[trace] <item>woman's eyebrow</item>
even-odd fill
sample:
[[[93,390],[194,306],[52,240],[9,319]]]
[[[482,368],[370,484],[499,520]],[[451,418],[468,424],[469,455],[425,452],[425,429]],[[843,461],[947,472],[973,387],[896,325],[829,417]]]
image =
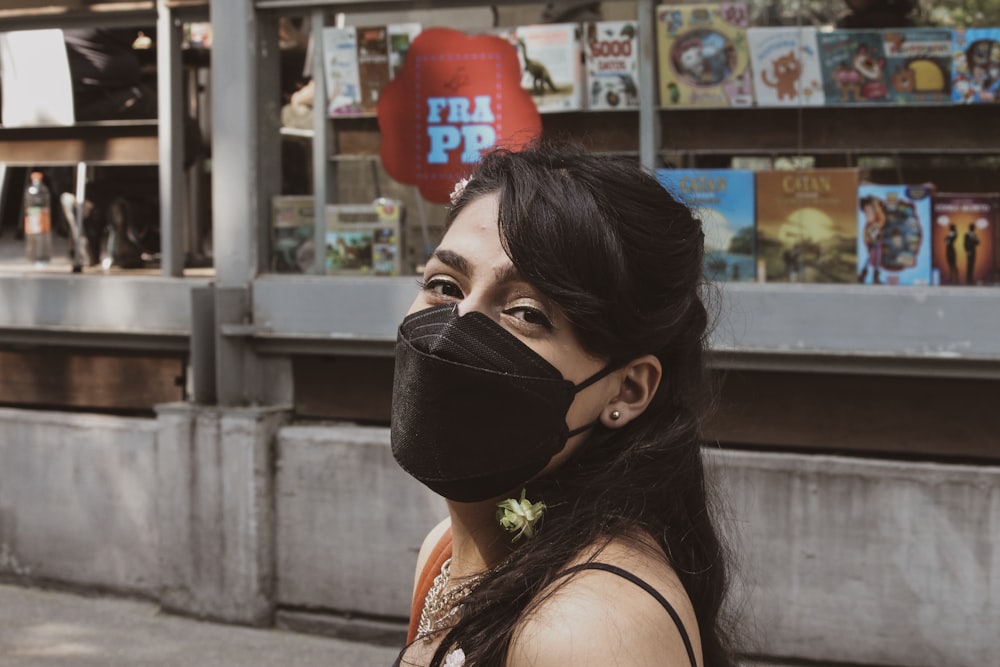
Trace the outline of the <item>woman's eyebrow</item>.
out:
[[[452,251],[445,249],[438,249],[433,252],[433,257],[452,269],[465,275],[470,275],[470,264],[464,257]]]

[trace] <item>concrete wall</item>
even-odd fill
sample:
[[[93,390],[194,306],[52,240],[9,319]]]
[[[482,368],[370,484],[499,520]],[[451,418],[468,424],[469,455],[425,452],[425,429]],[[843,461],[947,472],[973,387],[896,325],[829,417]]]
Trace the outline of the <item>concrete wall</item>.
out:
[[[448,514],[443,500],[409,477],[395,463],[390,453],[388,429],[347,426],[328,428],[289,426],[280,431],[278,440],[276,488],[277,544],[277,601],[281,604],[405,618],[408,614],[417,552],[427,531]]]
[[[737,537],[744,564],[745,585],[762,655],[839,662],[927,667],[996,664],[1000,638],[1000,467],[908,463],[838,457],[723,451],[712,455],[712,469],[731,509],[728,530]]]
[[[445,512],[443,502],[400,471],[390,457],[387,429],[339,425],[285,425],[282,411],[197,409],[179,405],[162,409],[157,420],[0,409],[0,576],[57,581],[152,595],[174,610],[247,623],[268,623],[275,608],[402,620],[407,615],[416,551],[424,534]],[[725,502],[723,529],[734,537],[743,567],[734,599],[746,605],[751,651],[772,661],[797,660],[914,667],[983,665],[995,662],[1000,612],[1000,467],[949,465],[728,450],[709,453],[709,467]]]
[[[135,593],[152,594],[158,580],[155,480],[156,420],[0,408],[0,575],[50,580]]]

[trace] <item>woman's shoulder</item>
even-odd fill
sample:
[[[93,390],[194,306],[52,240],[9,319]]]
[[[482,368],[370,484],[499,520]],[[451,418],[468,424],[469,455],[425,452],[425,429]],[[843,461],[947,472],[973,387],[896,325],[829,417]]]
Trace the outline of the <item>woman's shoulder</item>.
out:
[[[415,575],[415,587],[428,560],[438,544],[449,530],[451,525],[450,518],[446,518],[429,531],[424,540],[418,553]]]
[[[612,664],[647,665],[690,665],[689,653],[682,634],[664,603],[676,613],[699,665],[701,652],[697,622],[693,607],[677,575],[662,556],[640,542],[619,538],[599,548],[585,551],[567,567],[571,572],[542,594],[541,602],[523,618],[513,636],[507,662],[508,667],[532,666],[545,667],[570,664],[583,667]],[[647,584],[651,590],[645,590],[641,582]]]

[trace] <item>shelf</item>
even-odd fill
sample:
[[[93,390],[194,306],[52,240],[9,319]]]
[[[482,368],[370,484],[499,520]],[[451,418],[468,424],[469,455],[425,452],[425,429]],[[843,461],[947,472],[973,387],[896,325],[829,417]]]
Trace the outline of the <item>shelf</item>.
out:
[[[888,287],[852,285],[800,285],[723,283],[707,294],[711,311],[719,314],[711,339],[711,358],[716,367],[854,374],[1000,378],[1000,288]],[[416,294],[415,278],[344,277],[271,275],[258,278],[252,291],[256,326],[244,332],[262,352],[297,354],[335,354],[353,356],[392,356],[397,327]]]
[[[156,276],[112,276],[25,273],[17,275],[0,275],[0,312],[4,313],[3,324],[0,328],[0,345],[60,345],[122,349],[185,350],[189,345],[192,318],[191,289],[208,285],[209,280],[201,278],[167,278]]]

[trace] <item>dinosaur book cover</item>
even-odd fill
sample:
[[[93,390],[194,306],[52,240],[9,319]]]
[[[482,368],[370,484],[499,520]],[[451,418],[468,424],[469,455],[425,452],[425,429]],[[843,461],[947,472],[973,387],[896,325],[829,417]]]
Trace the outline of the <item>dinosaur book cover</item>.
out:
[[[409,50],[410,45],[422,31],[422,25],[417,22],[407,22],[405,23],[392,23],[387,25],[390,77],[393,78],[401,71],[405,57]]]
[[[592,110],[614,110],[639,108],[638,74],[639,62],[638,37],[638,27],[635,21],[597,21],[585,24],[583,45],[586,65],[586,82],[587,107]]]
[[[836,30],[829,32],[821,32],[817,34],[826,104],[872,104],[887,103],[891,101],[886,72],[886,59],[881,32],[877,30]]]
[[[684,201],[701,221],[705,240],[704,274],[707,279],[715,281],[753,281],[755,277],[754,177],[753,171],[732,169],[659,169],[656,173],[658,181],[676,197]]]
[[[979,194],[937,193],[932,196],[932,225],[931,251],[934,283],[944,285],[981,285],[994,283],[997,266],[997,243],[1000,239],[1000,194],[994,193]]]
[[[896,103],[919,103],[930,104],[951,102],[951,54],[952,30],[945,28],[900,28],[882,30],[883,49],[886,59],[886,75],[891,100]]]
[[[760,171],[755,174],[758,281],[777,282],[849,283],[857,281],[857,235],[858,171],[854,169],[812,169],[808,170],[780,170]]]
[[[516,46],[522,69],[522,86],[535,100],[539,112],[550,112],[582,109],[582,75],[580,33],[580,25],[573,23],[518,26],[515,30]]]
[[[793,106],[822,105],[825,101],[815,26],[802,27],[773,27],[749,28],[747,32],[755,99],[759,106]]]
[[[747,42],[748,12],[745,3],[727,3],[661,5],[657,7],[657,39],[660,105],[664,107],[689,106],[749,106],[754,103]]]
[[[869,284],[909,285],[929,285],[931,281],[931,187],[926,185],[864,185],[859,186],[857,214],[858,226],[857,248],[858,260],[858,282]]]
[[[996,27],[959,29],[954,31],[952,49],[953,66],[952,71],[952,101],[962,103],[1000,103],[1000,28]]]

